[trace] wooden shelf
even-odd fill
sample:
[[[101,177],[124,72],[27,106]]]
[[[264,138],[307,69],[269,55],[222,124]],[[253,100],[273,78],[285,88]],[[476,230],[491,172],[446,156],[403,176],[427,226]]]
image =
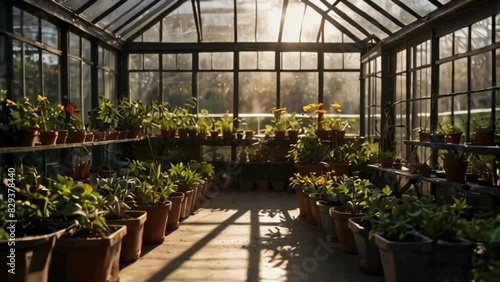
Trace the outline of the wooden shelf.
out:
[[[123,143],[130,142],[134,142],[138,141],[145,140],[145,138],[128,138],[126,139],[113,140],[101,141],[88,142],[80,143],[71,143],[51,145],[37,145],[33,147],[0,147],[0,154],[21,153],[49,150],[62,149],[82,147],[100,146],[105,145]]]
[[[234,146],[250,146],[255,143],[259,142],[259,139],[254,139],[250,140],[244,139],[230,139],[232,140],[224,139],[188,139],[190,138],[185,139],[175,138],[165,139],[159,136],[156,136],[151,139],[160,140],[166,145],[178,146],[176,145],[195,146]],[[288,145],[291,143],[286,139],[282,140],[278,140],[268,139],[270,140],[265,140],[265,144],[269,146],[280,145]]]
[[[404,143],[405,145],[418,146],[429,147],[433,149],[439,149],[448,150],[453,149],[464,152],[481,154],[486,155],[500,155],[500,146],[482,146],[460,143],[462,144],[451,144],[432,142],[426,142],[409,140],[405,140]]]

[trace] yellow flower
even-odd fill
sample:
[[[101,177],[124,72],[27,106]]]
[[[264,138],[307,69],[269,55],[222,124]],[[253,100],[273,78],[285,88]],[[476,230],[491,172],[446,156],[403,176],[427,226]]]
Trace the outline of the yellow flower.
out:
[[[9,99],[7,99],[7,104],[10,105],[15,105],[17,104],[13,101]]]
[[[323,103],[320,103],[316,105],[319,107],[319,108],[323,106]]]
[[[313,113],[318,114],[325,114],[328,112],[325,110],[317,110]]]
[[[59,110],[64,111],[64,106],[60,104],[58,104],[57,107]]]
[[[38,95],[38,101],[40,102],[42,102],[48,99],[46,98],[48,97],[44,96]]]
[[[316,185],[319,186],[320,186],[324,185],[326,181],[324,177],[319,177],[316,181]]]
[[[34,107],[33,109],[34,111],[38,111],[38,107]]]
[[[25,102],[29,102],[29,97],[24,96],[26,97],[24,97]]]
[[[341,107],[341,105],[337,103],[333,103],[335,104],[331,104],[331,108],[332,107],[335,109],[340,109]]]
[[[303,106],[303,110],[304,112],[308,112],[311,108],[311,106],[309,105],[305,106]]]

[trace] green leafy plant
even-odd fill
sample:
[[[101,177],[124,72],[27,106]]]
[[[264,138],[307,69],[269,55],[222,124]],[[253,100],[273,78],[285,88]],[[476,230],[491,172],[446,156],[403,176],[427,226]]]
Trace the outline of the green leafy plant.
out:
[[[131,188],[129,189],[135,194],[135,200],[141,204],[148,205],[165,204],[168,200],[169,195],[175,191],[176,187],[169,175],[168,171],[162,171],[161,163],[155,162],[143,162],[134,160],[130,162],[127,171],[127,177],[130,177],[129,182]]]
[[[272,108],[271,112],[273,113],[274,117],[273,121],[274,125],[274,130],[279,131],[286,131],[288,126],[288,118],[286,108]]]
[[[126,211],[130,209],[128,202],[133,202],[134,198],[134,194],[128,189],[128,182],[126,178],[118,178],[117,176],[113,176],[113,177],[101,179],[99,182],[99,187],[98,192],[103,196],[104,200],[103,208],[107,211],[106,218],[117,219],[121,219],[126,218]]]
[[[228,112],[226,112],[219,120],[215,122],[215,127],[221,132],[233,132],[233,125],[234,119],[230,116]]]
[[[446,152],[442,155],[441,156],[442,160],[447,162],[450,161],[462,162],[466,162],[468,158],[468,156],[466,153],[462,152],[458,152],[458,151],[454,149],[452,150],[446,150]]]
[[[7,98],[7,105],[10,110],[10,115],[9,124],[13,129],[18,130],[24,130],[36,128],[39,128],[39,118],[36,107],[30,102],[28,97],[24,97],[23,101],[17,103]]]
[[[44,96],[38,95],[37,113],[39,118],[38,122],[40,125],[41,130],[45,131],[49,131],[56,130],[57,128],[56,117],[57,113],[55,108],[53,108],[50,102],[46,96]]]
[[[307,134],[306,136],[299,138],[298,142],[292,145],[292,148],[289,153],[287,157],[292,158],[295,162],[305,164],[317,164],[323,161],[327,155],[327,149],[315,135],[311,134]]]
[[[190,168],[191,167],[181,162],[177,164],[170,164],[170,169],[169,167],[168,172],[173,182],[177,184],[180,191],[187,191],[193,184],[197,179],[200,179],[200,175]]]
[[[368,197],[370,196],[370,191],[369,187],[370,183],[368,180],[357,179],[353,177],[345,177],[340,179],[339,183],[334,189],[335,193],[337,194],[343,211],[348,212],[352,214],[361,214],[365,212],[367,204]]]
[[[213,165],[209,163],[204,161],[202,162],[198,162],[194,160],[192,160],[191,162],[190,160],[189,166],[194,172],[198,174],[202,177],[205,178],[209,178],[213,176],[214,172],[214,167]]]
[[[355,146],[354,143],[348,143],[332,148],[328,153],[328,161],[333,162],[348,162],[353,161],[356,159],[356,155],[358,151]]]
[[[150,121],[152,116],[144,104],[142,100],[137,101],[127,98],[123,98],[120,102],[118,106],[118,114],[115,116],[118,117],[118,126],[121,128],[139,128],[143,126],[147,126]]]
[[[203,108],[198,116],[197,123],[199,132],[202,133],[210,133],[210,132],[213,127],[214,123],[213,118],[210,117],[209,114],[208,110],[204,109]]]
[[[302,124],[301,120],[297,119],[296,115],[298,114],[294,112],[292,113],[290,113],[290,115],[288,118],[288,124],[290,129],[293,130],[300,131],[301,127],[302,129]]]
[[[121,117],[118,110],[108,98],[101,96],[100,99],[100,105],[89,112],[89,130],[106,130],[111,127],[113,129],[117,127],[118,121]]]
[[[449,122],[444,123],[440,124],[441,130],[445,135],[459,134],[464,132],[457,126]]]

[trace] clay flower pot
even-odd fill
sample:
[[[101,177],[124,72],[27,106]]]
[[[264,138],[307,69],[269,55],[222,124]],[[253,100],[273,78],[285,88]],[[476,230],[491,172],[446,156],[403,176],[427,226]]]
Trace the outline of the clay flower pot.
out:
[[[330,208],[330,216],[334,219],[340,246],[339,247],[343,252],[348,253],[355,254],[357,253],[357,249],[354,237],[352,232],[348,226],[348,222],[349,218],[362,216],[362,214],[354,214],[346,212],[341,211],[336,208]]]
[[[179,228],[179,221],[181,214],[182,207],[182,203],[184,202],[185,197],[184,193],[180,192],[175,192],[171,194],[170,193],[169,199],[172,203],[172,208],[171,208],[167,222],[166,230],[170,231],[171,230],[175,230]]]
[[[126,226],[127,234],[123,237],[120,258],[120,262],[130,262],[138,260],[140,256],[141,252],[143,237],[144,225],[146,221],[147,217],[147,212],[143,211],[134,211],[130,210],[125,213],[130,217],[125,219],[106,219],[106,223],[114,225],[121,225]]]
[[[58,136],[56,142],[56,144],[65,144],[67,140],[68,134],[68,130],[58,130]]]
[[[168,201],[164,204],[150,205],[143,205],[139,204],[132,207],[133,210],[146,211],[147,213],[147,218],[144,227],[143,240],[143,244],[159,244],[163,243],[165,237],[165,233],[169,212],[172,206],[172,201]]]
[[[58,134],[58,132],[56,131],[41,131],[39,137],[39,139],[42,145],[55,145],[57,140]]]

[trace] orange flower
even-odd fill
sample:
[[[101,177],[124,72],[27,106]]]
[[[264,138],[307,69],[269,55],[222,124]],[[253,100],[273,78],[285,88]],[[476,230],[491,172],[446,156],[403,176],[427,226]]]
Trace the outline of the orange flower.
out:
[[[60,104],[58,104],[57,107],[59,110],[64,111],[64,106]]]
[[[9,99],[6,100],[8,105],[15,105],[17,104],[13,101]]]

